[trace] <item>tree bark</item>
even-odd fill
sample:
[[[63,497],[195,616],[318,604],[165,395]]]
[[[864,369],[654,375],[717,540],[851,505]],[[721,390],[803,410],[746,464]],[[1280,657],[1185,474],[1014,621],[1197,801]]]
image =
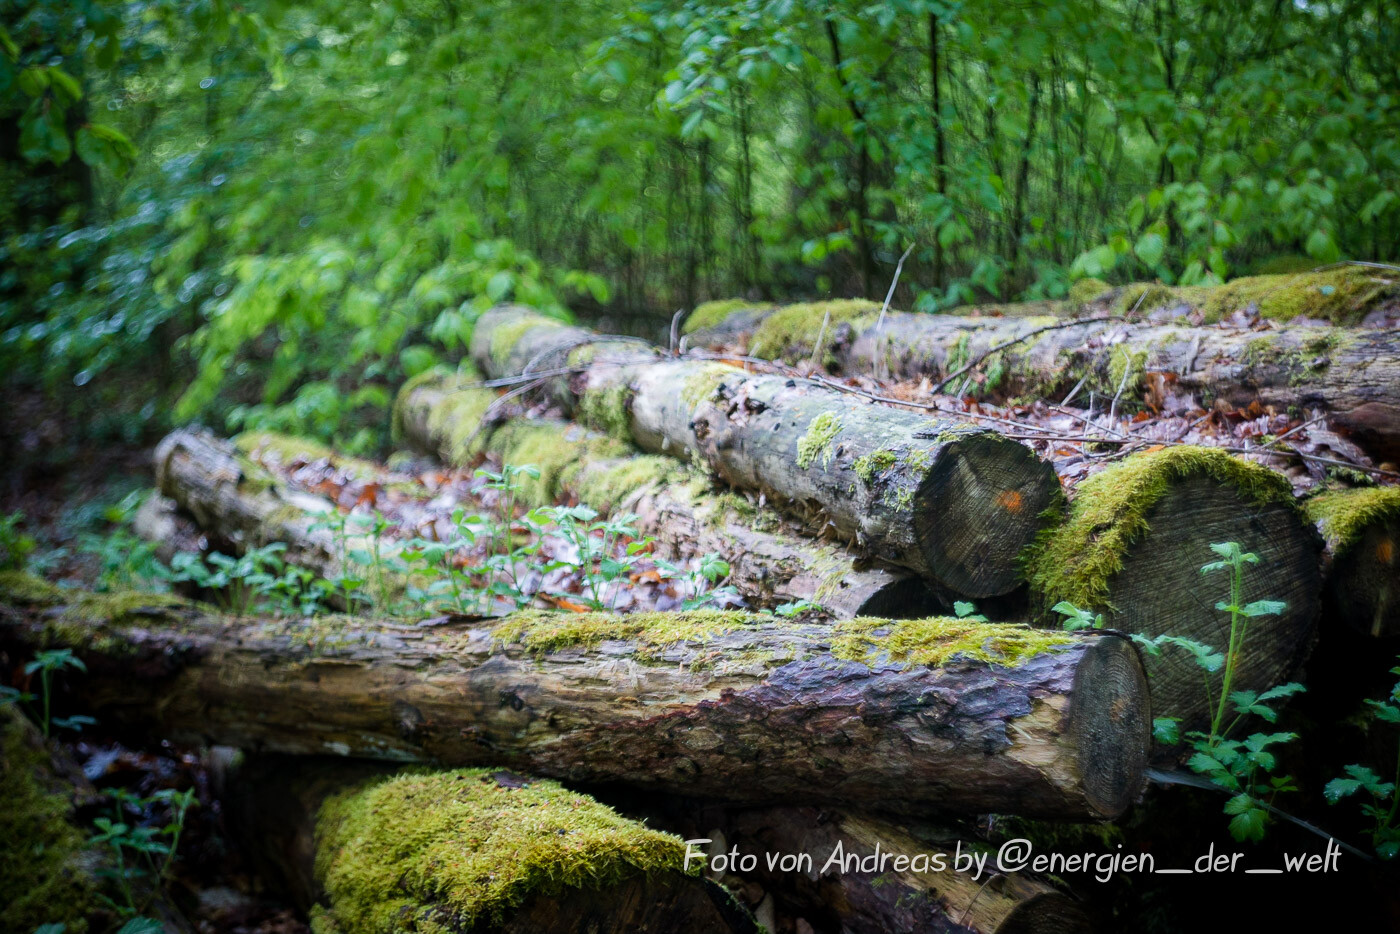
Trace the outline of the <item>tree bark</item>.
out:
[[[822,343],[831,370],[839,374],[875,373],[878,361],[892,377],[941,379],[992,350],[977,369],[984,375],[1000,372],[1001,377],[973,381],[970,393],[998,399],[1029,395],[1059,399],[1084,376],[1089,387],[1112,397],[1126,365],[1130,371],[1124,397],[1163,403],[1161,396],[1174,393],[1208,409],[1212,404],[1242,409],[1255,401],[1279,410],[1319,408],[1380,459],[1400,459],[1400,330],[1291,326],[1258,331],[1220,326],[1159,325],[1143,322],[1103,321],[1065,326],[1046,317],[984,318],[890,312],[877,333],[874,316],[830,328]],[[734,334],[752,333],[761,327],[762,313],[743,307],[725,321],[687,336],[691,347],[716,347],[731,344]],[[790,362],[809,358],[822,322],[816,314],[770,355]]]
[[[646,455],[616,457],[592,443],[584,429],[559,420],[515,418],[500,426],[478,420],[496,396],[492,390],[473,388],[471,377],[446,376],[407,385],[395,404],[402,439],[413,448],[461,465],[472,456],[458,441],[467,433],[474,433],[471,452],[489,451],[506,463],[521,464],[538,457],[536,441],[548,438],[563,465],[556,482],[546,485],[544,495],[572,497],[599,510],[636,513],[638,529],[679,557],[718,552],[731,566],[729,581],[749,603],[765,608],[800,601],[816,602],[835,618],[867,615],[906,618],[929,616],[948,609],[919,578],[903,570],[870,564],[838,546],[813,542],[784,527],[775,513],[712,489],[704,475],[669,458]]]
[[[634,348],[611,356],[603,344],[589,346],[575,329],[558,326],[551,332],[545,320],[525,309],[506,305],[481,316],[472,337],[472,358],[492,377],[519,376],[511,360],[546,358],[579,368],[566,388],[554,387],[556,400],[568,409],[649,451],[696,460],[733,487],[754,491],[798,514],[814,515],[838,537],[884,561],[914,570],[944,592],[976,598],[1006,594],[1022,583],[1016,560],[1062,502],[1053,468],[1022,445],[982,428],[870,404],[810,381],[760,375],[711,361],[665,360]]]
[[[367,788],[392,776],[393,768],[382,763],[309,757],[260,756],[238,770],[230,798],[244,846],[252,854],[263,877],[280,884],[285,895],[306,912],[319,904],[338,929],[353,933],[367,930],[357,910],[362,905],[343,903],[334,880],[339,859],[363,857],[353,850],[387,848],[391,834],[405,830],[379,821],[375,831],[350,840],[338,839],[339,827],[321,821],[322,807],[331,797],[352,795],[363,800]],[[447,929],[496,934],[626,934],[637,931],[695,930],[712,934],[755,934],[757,926],[723,889],[707,878],[678,872],[628,873],[612,883],[550,891],[548,885],[528,895],[498,923],[454,924],[452,897],[461,895],[461,880],[446,872],[438,876],[430,864],[422,870],[426,878],[402,879],[400,890],[374,893],[379,900],[405,900],[400,917],[446,922]],[[512,791],[537,783],[532,777],[499,771],[481,775],[440,774],[428,777],[427,788],[437,779],[454,782],[453,799],[470,800],[480,781]],[[478,826],[463,827],[459,840],[432,839],[433,847],[448,845],[462,858],[475,853],[485,844]],[[429,857],[422,837],[416,836],[392,849],[394,859],[408,861]],[[611,854],[600,849],[571,853],[571,860],[608,860]],[[563,875],[569,866],[540,866],[546,875]],[[494,823],[513,820],[509,809],[490,817]],[[372,802],[351,800],[350,807],[373,807]],[[523,805],[520,817],[528,819],[529,805]],[[568,832],[566,818],[555,832]],[[593,803],[580,793],[580,802]]]
[[[1327,546],[1325,565],[1328,573],[1323,598],[1328,610],[1358,632],[1375,638],[1391,640],[1400,635],[1400,557],[1396,554],[1400,540],[1400,489],[1391,487],[1322,492],[1304,502],[1309,516],[1317,524]]]
[[[160,595],[76,595],[10,575],[0,579],[0,645],[14,651],[70,646],[89,668],[74,687],[108,724],[140,727],[162,737],[276,752],[508,767],[572,782],[608,782],[730,801],[843,804],[896,813],[994,811],[1063,818],[1113,818],[1142,790],[1150,720],[1144,675],[1132,643],[1109,633],[1077,638],[961,621],[800,623],[744,614],[520,614],[504,622],[442,618],[407,625],[350,618],[235,620]]]

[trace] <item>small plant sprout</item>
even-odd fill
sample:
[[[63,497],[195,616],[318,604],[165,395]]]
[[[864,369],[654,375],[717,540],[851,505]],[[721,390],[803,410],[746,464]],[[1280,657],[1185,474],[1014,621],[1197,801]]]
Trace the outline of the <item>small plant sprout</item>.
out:
[[[1067,601],[1061,601],[1052,607],[1052,611],[1065,617],[1063,621],[1063,630],[1068,631],[1077,631],[1087,629],[1100,629],[1104,627],[1104,620],[1102,614],[1082,609]]]
[[[51,716],[51,673],[69,668],[85,672],[86,667],[82,660],[73,655],[69,648],[40,651],[34,659],[24,666],[24,673],[28,675],[38,672],[40,676],[42,709],[42,733],[45,738],[50,737]],[[51,721],[57,725],[79,729],[84,722],[89,724],[97,722],[85,716],[61,721]]]
[[[975,604],[965,601],[955,601],[954,606],[954,611],[957,618],[967,620],[971,622],[988,622],[987,617],[977,613]]]
[[[776,615],[786,618],[791,618],[809,610],[821,610],[820,605],[810,600],[802,599],[778,605],[774,610]]]
[[[1400,828],[1395,821],[1400,813],[1400,797],[1397,793],[1397,786],[1400,782],[1400,757],[1398,755],[1390,781],[1386,781],[1372,768],[1356,763],[1344,767],[1345,777],[1334,778],[1324,787],[1324,795],[1332,805],[1352,796],[1365,796],[1366,800],[1361,805],[1361,812],[1371,821],[1370,834],[1372,846],[1379,857],[1390,861],[1400,854]],[[1393,726],[1400,726],[1400,681],[1396,682],[1385,701],[1367,699],[1373,720]],[[1392,674],[1400,675],[1400,665],[1391,669]]]

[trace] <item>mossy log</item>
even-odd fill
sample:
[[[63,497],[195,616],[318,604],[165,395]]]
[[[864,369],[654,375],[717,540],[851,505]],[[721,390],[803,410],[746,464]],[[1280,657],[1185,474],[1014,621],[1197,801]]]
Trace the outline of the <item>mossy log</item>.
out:
[[[1388,487],[1330,491],[1317,494],[1304,502],[1307,514],[1317,525],[1327,546],[1326,563],[1328,572],[1324,599],[1327,610],[1355,630],[1377,638],[1392,639],[1400,635],[1400,531],[1400,487]]]
[[[838,810],[809,807],[751,808],[666,804],[655,822],[680,829],[687,837],[710,838],[712,848],[744,854],[806,854],[813,864],[798,871],[760,859],[755,871],[739,875],[763,886],[784,913],[808,919],[817,929],[853,934],[887,934],[892,931],[943,934],[1085,934],[1095,929],[1091,918],[1075,899],[1029,874],[995,871],[994,859],[981,877],[956,867],[959,840],[963,857],[969,856],[968,834],[919,822],[896,822]],[[911,859],[900,866],[893,861],[900,855]]]
[[[754,606],[772,606],[806,600],[816,603],[838,619],[864,615],[911,618],[935,614],[942,606],[921,579],[905,571],[874,565],[835,545],[814,543],[785,529],[777,514],[712,488],[706,477],[691,467],[664,456],[635,454],[626,446],[566,422],[552,419],[513,418],[502,424],[485,424],[481,417],[495,395],[491,390],[472,387],[472,375],[450,374],[405,386],[396,405],[401,438],[413,448],[459,464],[468,462],[473,452],[490,451],[506,463],[533,464],[542,471],[538,483],[526,484],[527,499],[537,506],[568,495],[597,509],[637,514],[637,528],[676,555],[720,554],[731,566],[729,581]],[[462,449],[461,440],[471,434],[471,452]]]
[[[593,355],[557,399],[584,420],[651,451],[697,461],[731,486],[762,493],[767,499],[819,521],[837,537],[882,560],[916,571],[944,592],[976,598],[1007,594],[1021,583],[1017,559],[1046,523],[1057,519],[1062,499],[1054,469],[1024,446],[983,428],[872,404],[809,381],[754,374],[721,363],[641,357]],[[509,306],[488,312],[477,323],[472,342],[473,359],[493,377],[518,375],[498,361],[514,359],[508,341],[529,338],[550,327],[529,311]],[[572,364],[591,348],[574,340],[568,357]]]
[[[442,618],[409,625],[341,617],[315,620],[221,618],[167,597],[81,595],[0,577],[0,643],[17,651],[70,646],[89,666],[76,688],[110,725],[127,724],[165,736],[266,751],[511,767],[573,782],[607,782],[732,801],[853,804],[889,812],[993,811],[1066,818],[1115,817],[1141,792],[1150,734],[1146,682],[1132,643],[1109,633],[1083,637],[961,620],[797,622],[742,613],[604,615],[524,613],[496,622]]]
[[[881,373],[900,378],[946,379],[976,360],[979,378],[968,383],[971,394],[1001,399],[1030,396],[1060,398],[1083,379],[1088,390],[1139,402],[1165,393],[1193,399],[1198,405],[1243,408],[1256,401],[1279,411],[1321,409],[1372,453],[1385,460],[1400,457],[1400,331],[1317,326],[1282,327],[1268,330],[1113,321],[1068,324],[1049,317],[980,318],[889,312],[879,327],[879,304],[865,302],[825,303],[788,306],[771,311],[756,325],[752,310],[734,310],[740,326],[720,325],[691,334],[692,346],[727,346],[741,327],[748,327],[748,354],[792,363],[813,357],[819,335],[822,341],[820,359],[836,374]],[[831,305],[843,309],[832,322]],[[957,392],[964,377],[946,387]]]
[[[753,919],[721,888],[701,875],[695,859],[686,872],[684,841],[625,817],[587,796],[549,781],[497,769],[393,770],[383,764],[312,757],[256,756],[233,775],[231,806],[247,847],[265,877],[281,884],[283,894],[312,915],[318,926],[343,934],[391,934],[406,930],[440,930],[502,934],[629,934],[636,931],[698,931],[713,934],[757,934]]]
[[[1294,500],[1289,482],[1281,474],[1215,449],[1178,446],[1130,457],[1078,485],[1066,525],[1045,534],[1029,565],[1032,594],[1048,623],[1061,622],[1051,608],[1062,601],[1103,614],[1109,628],[1148,636],[1173,635],[1204,643],[1223,653],[1229,644],[1230,615],[1215,608],[1230,598],[1230,576],[1225,572],[1203,573],[1201,567],[1220,558],[1210,546],[1233,541],[1260,560],[1246,569],[1242,600],[1285,601],[1283,613],[1251,619],[1234,682],[1235,689],[1262,691],[1286,679],[1305,659],[1314,642],[1320,591],[1320,540]],[[1181,716],[1189,727],[1200,725],[1209,710],[1201,670],[1188,652],[1166,645],[1158,656],[1145,658],[1155,717]]]
[[[336,512],[335,504],[323,497],[301,491],[280,482],[270,471],[241,453],[232,443],[199,429],[177,429],[157,444],[154,457],[157,492],[191,517],[216,545],[238,553],[279,541],[287,546],[284,559],[330,580],[343,571],[333,530],[321,527],[327,514]],[[159,512],[166,505],[157,501],[137,525],[142,535],[164,535],[171,531],[170,517]]]

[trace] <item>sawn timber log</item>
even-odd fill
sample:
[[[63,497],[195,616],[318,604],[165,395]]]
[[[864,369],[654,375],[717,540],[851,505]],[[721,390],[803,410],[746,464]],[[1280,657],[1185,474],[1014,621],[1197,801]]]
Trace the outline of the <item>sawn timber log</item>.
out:
[[[1156,324],[1142,321],[1102,320],[1074,323],[1048,316],[998,318],[888,312],[880,324],[879,304],[849,302],[834,322],[821,303],[764,310],[738,307],[724,320],[687,336],[691,347],[738,346],[753,357],[791,362],[811,358],[821,337],[820,359],[837,374],[878,373],[898,378],[943,380],[981,357],[965,386],[970,394],[1002,399],[1023,396],[1059,399],[1083,379],[1087,390],[1128,399],[1181,408],[1183,403],[1241,409],[1255,402],[1281,411],[1319,409],[1379,459],[1400,459],[1400,330],[1277,324],[1261,329],[1224,325]],[[964,387],[962,376],[945,388],[950,393]]]
[[[950,419],[938,419],[860,400],[815,382],[753,373],[714,361],[659,358],[655,352],[560,324],[521,307],[502,306],[485,313],[474,328],[471,358],[491,377],[523,378],[538,374],[558,402],[585,421],[650,451],[697,461],[733,487],[755,491],[799,514],[818,515],[834,534],[881,559],[913,570],[947,593],[976,598],[1006,594],[1021,584],[1018,559],[1043,526],[1057,518],[1063,499],[1052,467],[1022,445],[986,429]]]
[[[1060,818],[1110,818],[1121,814],[1142,789],[1151,726],[1145,677],[1132,642],[1109,633],[1079,637],[957,620],[800,622],[736,613],[606,615],[524,613],[502,621],[429,620],[416,624],[353,619],[229,619],[163,595],[77,595],[18,574],[0,577],[0,646],[13,653],[68,646],[87,663],[88,674],[74,687],[107,724],[139,728],[167,737],[264,751],[502,766],[574,782],[607,782],[732,801],[851,804],[891,812],[1005,812]]]

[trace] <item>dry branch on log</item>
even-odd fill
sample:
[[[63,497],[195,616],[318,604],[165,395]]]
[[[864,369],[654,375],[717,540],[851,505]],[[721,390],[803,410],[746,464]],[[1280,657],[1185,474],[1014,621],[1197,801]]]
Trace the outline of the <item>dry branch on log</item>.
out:
[[[637,527],[679,556],[718,552],[731,566],[730,582],[750,603],[769,606],[805,600],[817,603],[833,616],[844,618],[863,615],[910,618],[932,615],[943,608],[920,579],[901,570],[868,565],[838,546],[815,543],[786,530],[771,511],[713,489],[701,473],[668,457],[630,454],[626,447],[558,420],[515,418],[498,427],[479,421],[496,394],[476,386],[470,373],[422,379],[405,387],[396,404],[401,436],[414,449],[438,455],[450,463],[466,463],[475,452],[490,451],[506,463],[533,463],[542,470],[539,499],[568,494],[595,507],[637,514]],[[460,441],[469,433],[473,440],[465,450]]]
[[[139,727],[159,735],[268,751],[510,767],[572,781],[609,782],[734,801],[851,804],[894,812],[993,811],[1072,819],[1119,815],[1142,789],[1149,736],[1148,689],[1131,642],[1108,633],[1082,637],[951,620],[801,623],[739,613],[645,614],[521,614],[504,621],[467,622],[447,617],[407,626],[350,618],[307,620],[221,618],[169,597],[78,595],[12,573],[0,580],[0,644],[13,651],[71,646],[90,670],[77,687],[108,723]]]
[[[1400,458],[1400,331],[1300,325],[1259,330],[1232,327],[1171,325],[1096,319],[1069,323],[1048,317],[982,318],[890,312],[877,330],[878,304],[853,302],[856,313],[828,329],[821,348],[827,365],[835,372],[848,374],[884,371],[895,377],[943,379],[984,355],[979,395],[1061,397],[1081,380],[1107,398],[1115,395],[1122,384],[1125,398],[1163,402],[1172,397],[1240,409],[1255,401],[1279,410],[1320,408],[1381,460]],[[795,362],[808,359],[825,316],[822,304],[782,308],[768,312],[763,330],[752,336],[747,353],[767,359]],[[691,347],[731,347],[736,337],[757,327],[755,310],[739,308],[734,328],[726,320],[689,336]]]
[[[1052,468],[1020,444],[966,423],[867,404],[809,381],[753,374],[720,363],[662,359],[632,346],[618,354],[606,337],[589,344],[585,332],[551,322],[526,309],[505,305],[483,315],[473,330],[472,357],[490,376],[519,378],[529,374],[517,363],[581,366],[572,380],[552,380],[556,400],[588,421],[649,451],[698,461],[734,487],[756,491],[796,512],[818,513],[836,534],[882,559],[914,570],[945,591],[973,598],[1006,594],[1020,585],[1017,557],[1061,506],[1059,487]]]

